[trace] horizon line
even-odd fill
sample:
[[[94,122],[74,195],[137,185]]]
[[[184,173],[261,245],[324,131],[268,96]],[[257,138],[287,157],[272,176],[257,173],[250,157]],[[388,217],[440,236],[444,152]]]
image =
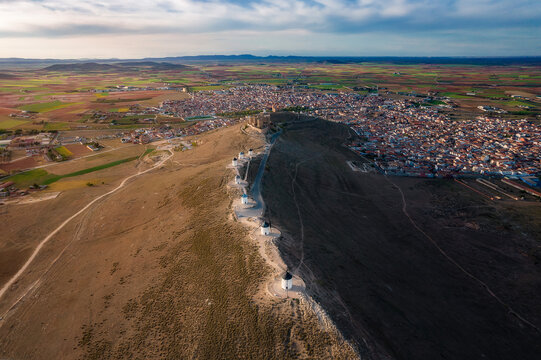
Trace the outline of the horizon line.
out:
[[[120,57],[109,57],[111,58],[101,57],[63,58],[46,57],[48,58],[16,57],[0,57],[0,61],[13,60],[47,60],[69,60],[80,61],[93,60],[97,61],[110,60],[140,60],[163,59],[187,58],[210,57],[244,57],[259,58],[263,59],[268,58],[303,58],[326,59],[347,59],[370,58],[377,58],[400,59],[408,58],[413,59],[419,58],[420,59],[503,59],[526,58],[541,58],[541,55],[499,55],[483,56],[461,55],[433,56],[435,55],[409,55],[405,56],[389,55],[290,55],[256,55],[244,53],[245,54],[209,54],[187,55],[178,55],[151,57],[128,57],[124,58]]]

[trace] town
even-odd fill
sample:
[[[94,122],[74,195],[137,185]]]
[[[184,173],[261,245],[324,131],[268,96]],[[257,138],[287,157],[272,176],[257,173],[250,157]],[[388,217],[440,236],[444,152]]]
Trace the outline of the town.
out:
[[[512,120],[502,118],[492,114],[483,114],[468,120],[454,121],[442,110],[450,105],[442,101],[442,105],[432,106],[432,98],[419,99],[411,96],[394,96],[376,93],[364,95],[353,92],[330,92],[309,90],[292,86],[242,85],[226,89],[195,92],[188,99],[163,101],[158,107],[140,109],[137,105],[132,107],[133,114],[162,115],[180,119],[192,124],[179,128],[164,124],[118,132],[111,136],[120,138],[122,142],[146,144],[159,140],[193,135],[237,123],[247,116],[267,111],[295,111],[307,113],[336,122],[345,123],[364,140],[348,144],[349,148],[360,155],[373,159],[378,170],[390,174],[405,176],[432,177],[489,176],[509,176],[523,178],[531,186],[539,186],[538,176],[541,172],[541,127],[526,119]],[[0,144],[5,149],[24,148],[29,155],[49,156],[51,160],[62,160],[61,154],[54,150],[63,145],[62,140],[54,135],[43,133],[24,137],[14,135]],[[78,141],[88,145],[99,139],[84,139]],[[94,152],[100,149],[91,147]]]
[[[379,168],[384,172],[397,175],[431,177],[464,176],[517,176],[532,179],[529,184],[538,185],[538,179],[527,175],[539,175],[541,171],[541,127],[525,119],[511,120],[485,114],[465,121],[453,121],[440,109],[449,105],[429,106],[412,97],[389,97],[375,93],[364,95],[351,92],[330,93],[319,91],[308,91],[290,86],[253,85],[221,90],[194,93],[191,99],[164,102],[159,110],[163,113],[184,118],[232,114],[239,114],[262,111],[291,110],[307,112],[328,120],[347,124],[365,140],[349,144],[350,148],[361,155],[372,157]]]

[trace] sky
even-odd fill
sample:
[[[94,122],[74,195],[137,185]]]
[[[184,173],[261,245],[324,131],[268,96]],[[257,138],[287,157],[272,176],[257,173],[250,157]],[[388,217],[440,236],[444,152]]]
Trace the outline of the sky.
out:
[[[541,0],[266,0],[260,1],[236,0],[0,0],[0,57],[53,58],[128,58],[224,54],[345,56],[541,56]]]

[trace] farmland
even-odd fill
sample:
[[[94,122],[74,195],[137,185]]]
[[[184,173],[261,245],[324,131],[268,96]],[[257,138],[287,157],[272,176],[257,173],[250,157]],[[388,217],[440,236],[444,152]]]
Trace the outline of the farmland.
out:
[[[184,66],[81,64],[35,69],[7,69],[0,90],[0,139],[31,139],[6,149],[11,157],[2,164],[3,181],[13,181],[16,188],[0,209],[7,226],[0,242],[0,285],[15,275],[46,236],[62,225],[0,301],[0,357],[89,359],[182,358],[353,359],[357,350],[363,358],[476,358],[521,353],[525,359],[533,358],[539,349],[538,335],[520,321],[427,240],[431,236],[469,273],[485,282],[503,302],[537,325],[539,306],[531,294],[539,287],[537,272],[539,220],[538,202],[479,199],[477,194],[449,179],[396,178],[379,174],[365,162],[367,173],[351,171],[360,158],[344,146],[355,128],[351,118],[374,113],[383,125],[409,115],[413,124],[438,120],[438,127],[475,133],[484,105],[504,110],[498,129],[515,128],[527,120],[540,121],[541,65],[406,64],[386,62],[234,62],[203,61]],[[246,227],[233,216],[232,204],[240,198],[240,190],[232,185],[231,159],[251,147],[257,154],[266,146],[263,134],[238,118],[276,109],[268,118],[302,118],[290,112],[306,111],[329,120],[348,120],[348,126],[320,119],[269,125],[283,129],[266,164],[262,188],[268,213],[264,215],[283,232],[276,244],[287,265],[303,278],[308,293],[327,313],[313,312],[304,302],[276,297],[264,284],[270,272]],[[32,139],[44,136],[52,140],[36,150]],[[258,170],[256,157],[248,168],[248,181]],[[511,136],[496,140],[501,146],[512,142],[517,136]],[[381,137],[402,128],[389,125]],[[422,152],[448,148],[423,145]]]
[[[27,187],[33,185],[34,183],[43,184],[47,181],[54,179],[56,175],[48,173],[45,169],[35,169],[20,173],[6,179],[13,182],[21,187]]]
[[[29,121],[21,120],[7,119],[5,120],[0,120],[0,129],[4,130],[7,129],[14,128],[27,123]]]
[[[140,156],[135,156],[133,157],[117,160],[88,168],[64,174],[59,175],[47,172],[45,169],[35,169],[20,173],[7,178],[6,181],[13,181],[18,187],[27,187],[35,183],[39,185],[49,185],[60,180],[60,179],[78,176],[109,168],[115,166],[136,160],[140,157]],[[141,156],[143,156],[152,151],[152,149],[147,149]]]
[[[57,109],[61,109],[76,104],[74,103],[63,103],[57,100],[55,101],[43,103],[35,103],[21,106],[19,109],[31,112],[47,112],[52,111]]]
[[[73,155],[65,146],[62,146],[55,148],[55,151],[59,153],[62,157],[67,159]]]
[[[158,106],[161,101],[186,99],[190,95],[177,90],[186,87],[190,92],[221,90],[240,84],[294,85],[301,91],[350,91],[365,94],[376,91],[412,95],[430,95],[448,99],[456,118],[479,115],[478,106],[490,106],[500,108],[508,112],[509,117],[535,117],[540,114],[541,76],[541,65],[492,65],[488,66],[459,64],[403,64],[378,62],[342,63],[227,63],[218,65],[211,62],[199,62],[184,67],[174,68],[144,66],[140,68],[132,67],[119,71],[117,66],[107,70],[79,71],[70,71],[68,67],[57,67],[53,70],[3,70],[9,77],[1,81],[0,97],[0,130],[63,130],[80,127],[101,129],[112,126],[137,124],[137,120],[133,118],[122,123],[110,124],[111,120],[128,113],[133,106]],[[20,115],[22,111],[32,112],[29,117],[4,118],[9,114]],[[140,90],[130,91],[119,91],[119,86],[134,87]]]

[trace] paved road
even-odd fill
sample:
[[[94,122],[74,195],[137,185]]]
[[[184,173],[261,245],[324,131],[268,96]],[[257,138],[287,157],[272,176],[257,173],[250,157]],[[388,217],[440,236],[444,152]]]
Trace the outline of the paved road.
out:
[[[273,146],[280,135],[282,131],[280,131],[272,135],[270,143],[267,147],[264,153],[256,176],[253,183],[250,191],[253,199],[256,201],[256,205],[250,210],[262,210],[260,215],[263,215],[264,205],[264,201],[261,192],[261,181],[263,177],[267,161]]]

